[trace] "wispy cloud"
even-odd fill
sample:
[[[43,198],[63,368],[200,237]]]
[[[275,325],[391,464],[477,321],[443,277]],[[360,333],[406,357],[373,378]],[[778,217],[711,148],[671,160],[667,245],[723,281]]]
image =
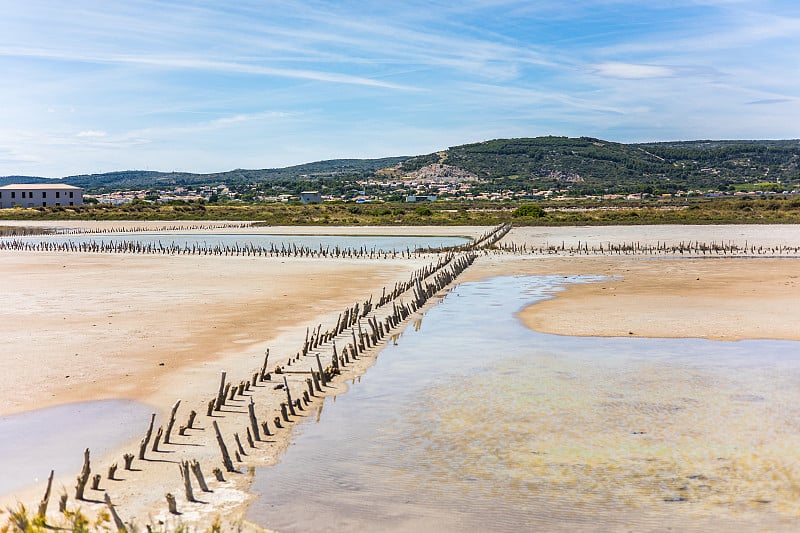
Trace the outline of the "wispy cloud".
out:
[[[672,68],[664,66],[615,62],[599,63],[592,66],[592,70],[599,75],[613,78],[632,79],[667,78],[676,76],[677,72]]]
[[[510,0],[408,0],[404,2],[360,2],[332,0],[201,0],[130,0],[125,2],[28,0],[7,5],[0,20],[0,71],[15,82],[0,85],[3,119],[0,129],[0,174],[16,174],[21,168],[36,174],[57,175],[123,167],[178,168],[201,171],[240,167],[293,164],[337,154],[355,157],[384,148],[391,154],[431,150],[458,143],[510,135],[583,134],[622,140],[712,137],[797,137],[800,120],[800,69],[795,50],[800,49],[800,5],[790,0],[680,0],[648,3],[635,0],[581,0],[574,2]]]
[[[76,137],[83,138],[96,139],[100,138],[104,138],[108,136],[108,132],[97,130],[86,130],[78,133]]]

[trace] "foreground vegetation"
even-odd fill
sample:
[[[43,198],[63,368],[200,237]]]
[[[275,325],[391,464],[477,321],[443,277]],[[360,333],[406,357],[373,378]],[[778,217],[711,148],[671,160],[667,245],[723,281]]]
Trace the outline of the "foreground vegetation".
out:
[[[481,225],[492,226],[507,222],[519,225],[559,226],[574,225],[687,224],[747,224],[800,223],[800,197],[789,195],[774,195],[760,197],[675,199],[632,202],[599,202],[584,200],[525,203],[513,202],[436,202],[421,204],[397,203],[356,204],[348,203],[333,203],[302,205],[278,204],[212,204],[179,202],[163,204],[138,201],[117,206],[95,204],[78,207],[13,208],[0,210],[0,220],[215,220],[252,221],[264,225],[400,225],[408,226],[429,225]]]

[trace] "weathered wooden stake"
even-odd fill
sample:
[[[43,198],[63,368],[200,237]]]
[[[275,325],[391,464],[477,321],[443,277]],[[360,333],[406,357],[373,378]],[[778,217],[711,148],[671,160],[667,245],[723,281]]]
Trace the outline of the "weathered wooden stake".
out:
[[[250,427],[246,427],[246,439],[250,448],[255,448],[255,446],[252,435]]]
[[[261,423],[261,429],[262,429],[265,436],[270,436],[272,435],[269,429],[267,420]]]
[[[238,451],[242,456],[246,456],[247,454],[244,449],[243,447],[238,433],[234,433],[234,436],[235,442],[237,446]]]
[[[129,453],[125,453],[123,457],[124,461],[124,469],[130,471],[132,467],[132,463],[134,459],[134,455]]]
[[[327,386],[327,380],[321,362],[319,355],[319,353],[315,353],[319,374],[320,379],[322,386]]]
[[[90,467],[90,453],[87,447],[84,452],[84,461],[82,469],[80,474],[77,479],[76,490],[76,496],[75,496],[77,500],[84,500],[84,493],[85,487],[88,481],[91,470]]]
[[[59,512],[63,514],[66,510],[67,506],[68,496],[66,492],[62,493],[59,499]]]
[[[179,468],[184,485],[185,494],[187,501],[192,502],[196,501],[193,494],[193,489],[191,483],[189,465],[188,461],[183,460],[179,465]]]
[[[200,487],[203,492],[212,492],[207,485],[199,463],[197,460],[193,460],[190,465],[190,467]]]
[[[108,471],[108,479],[110,480],[114,480],[115,478],[116,471],[118,467],[117,463],[113,463],[109,468]]]
[[[269,354],[269,349],[267,349],[265,353],[265,358],[262,366],[261,373],[261,381],[265,381],[266,379],[267,369]]]
[[[223,464],[228,472],[234,472],[236,471],[232,463],[231,458],[228,452],[227,448],[223,439],[218,425],[216,419],[212,423],[215,430],[216,436],[217,441],[221,451],[223,459]]]
[[[225,482],[225,480],[222,472],[220,468],[216,467],[212,470],[212,471],[217,481],[221,482]]]
[[[276,427],[277,428],[283,428],[280,417],[277,417],[277,415],[274,419],[274,424]]]
[[[175,497],[170,493],[167,493],[165,496],[168,505],[168,509],[170,513],[175,515],[179,514],[177,509]]]
[[[152,414],[150,422],[148,429],[144,438],[140,443],[139,454],[138,456],[140,460],[145,460],[145,455],[146,449],[151,438],[154,425],[156,414]]]
[[[259,432],[258,423],[255,413],[254,399],[251,396],[248,406],[249,419],[251,424],[253,435],[256,441],[260,441],[261,437]]]
[[[164,434],[164,443],[170,443],[171,432],[175,424],[176,414],[182,400],[178,399],[172,408],[169,421],[166,430]]]
[[[51,470],[48,480],[45,493],[39,505],[38,510],[37,517],[43,520],[46,516],[47,509],[49,502],[54,474],[54,470]]]
[[[161,451],[158,448],[161,439],[163,435],[163,426],[159,426],[158,430],[155,437],[152,448],[152,451],[157,452]]]
[[[92,478],[92,482],[91,489],[94,490],[100,490],[99,485],[102,477],[101,474],[95,474]]]
[[[221,380],[219,389],[215,404],[215,410],[217,411],[221,410],[221,408],[225,403],[225,397],[226,389],[225,391],[226,372],[222,370],[221,375]]]
[[[116,529],[118,533],[127,533],[128,531],[127,527],[121,519],[114,506],[107,492],[104,496],[105,503],[114,522]]]
[[[284,375],[284,385],[285,391],[287,395],[287,404],[288,402],[290,412],[292,416],[296,416],[296,412],[295,412],[290,391],[287,378]]]

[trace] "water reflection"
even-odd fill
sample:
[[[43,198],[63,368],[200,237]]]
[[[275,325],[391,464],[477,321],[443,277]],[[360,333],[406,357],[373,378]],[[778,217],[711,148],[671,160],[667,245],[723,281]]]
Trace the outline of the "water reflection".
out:
[[[94,459],[146,430],[151,408],[137,402],[118,400],[101,401],[72,403],[23,413],[0,417],[0,494],[7,494],[46,479],[51,469],[55,470],[57,475],[72,471],[78,472],[83,462],[83,450],[88,447]]]
[[[724,343],[700,340],[582,338],[542,335],[524,329],[512,314],[529,301],[549,297],[559,285],[579,279],[507,277],[459,286],[443,304],[431,310],[416,334],[406,334],[398,344],[387,347],[359,385],[327,408],[319,424],[302,424],[292,445],[278,466],[259,470],[254,488],[261,496],[250,509],[250,519],[281,531],[367,531],[574,529],[699,530],[796,529],[800,508],[800,414],[797,406],[800,371],[800,343],[759,341]]]

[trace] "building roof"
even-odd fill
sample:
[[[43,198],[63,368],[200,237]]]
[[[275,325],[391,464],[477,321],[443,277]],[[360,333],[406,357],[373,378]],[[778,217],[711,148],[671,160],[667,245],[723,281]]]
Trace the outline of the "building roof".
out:
[[[0,189],[19,189],[42,190],[62,190],[66,189],[77,190],[83,190],[79,187],[66,184],[49,184],[39,183],[37,184],[11,184],[3,186],[0,186]]]

